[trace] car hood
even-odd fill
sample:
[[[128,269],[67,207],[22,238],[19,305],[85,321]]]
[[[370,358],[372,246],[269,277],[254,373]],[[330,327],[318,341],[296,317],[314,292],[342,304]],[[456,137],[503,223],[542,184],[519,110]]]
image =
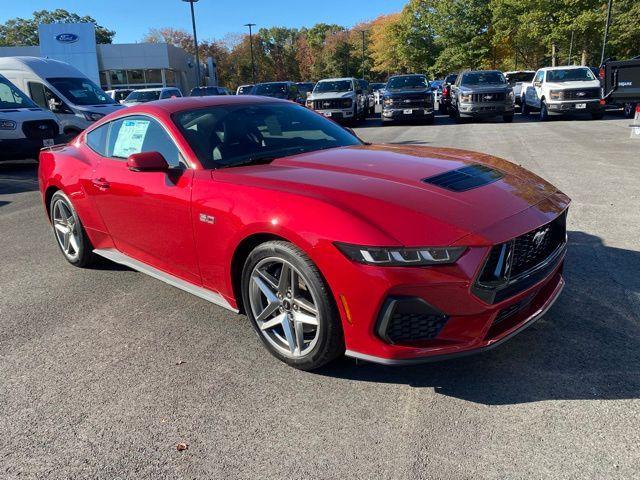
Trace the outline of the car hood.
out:
[[[241,167],[223,170],[225,176],[233,172],[231,181],[316,198],[367,221],[402,246],[449,245],[470,234],[489,230],[492,225],[535,206],[557,193],[557,189],[539,177],[512,163],[484,154],[452,149],[440,149],[414,146],[366,145],[313,152],[279,159],[268,165]],[[471,164],[483,164],[500,171],[504,175],[500,180],[462,192],[456,192],[424,182],[423,179],[466,166]]]
[[[601,83],[597,80],[590,80],[588,81],[579,81],[557,82],[547,82],[546,86],[551,89],[569,89],[592,88],[599,88]]]
[[[512,88],[508,85],[500,84],[481,84],[483,85],[471,86],[461,86],[460,90],[464,92],[470,92],[479,93],[501,91],[507,91]]]
[[[347,92],[334,92],[312,93],[307,99],[316,100],[330,99],[341,98],[351,98],[356,94],[352,91]]]
[[[429,89],[422,89],[424,88],[416,89],[407,88],[403,89],[386,89],[385,93],[387,96],[391,96],[418,95],[428,95],[433,92]]]

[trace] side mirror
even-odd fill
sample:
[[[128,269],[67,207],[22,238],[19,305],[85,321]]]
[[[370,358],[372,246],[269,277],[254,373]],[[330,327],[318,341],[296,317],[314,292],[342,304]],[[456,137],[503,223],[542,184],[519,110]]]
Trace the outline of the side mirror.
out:
[[[536,81],[538,82],[533,82],[533,85],[536,87],[541,87],[542,83],[543,82]]]
[[[140,152],[129,156],[127,160],[127,166],[129,170],[136,172],[164,172],[169,170],[169,165],[161,153],[157,152]]]

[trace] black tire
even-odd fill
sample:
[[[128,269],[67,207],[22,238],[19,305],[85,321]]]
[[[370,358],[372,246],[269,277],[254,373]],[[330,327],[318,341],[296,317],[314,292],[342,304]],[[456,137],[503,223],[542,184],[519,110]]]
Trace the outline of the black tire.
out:
[[[599,120],[603,119],[604,115],[604,112],[594,112],[596,113],[592,113],[591,116],[593,120]]]
[[[539,120],[542,121],[548,121],[549,119],[549,115],[548,110],[546,104],[543,99],[541,103],[539,115]]]
[[[514,118],[514,116],[512,115],[504,115],[503,117],[503,121],[506,123],[512,123]]]
[[[426,118],[425,124],[429,125],[433,125],[435,121],[435,116],[433,113]]]
[[[528,105],[524,99],[521,99],[521,101],[520,110],[522,115],[529,115],[530,111],[529,107]]]
[[[69,199],[62,191],[58,190],[52,196],[49,206],[49,210],[52,229],[58,246],[65,259],[74,266],[82,268],[88,267],[96,263],[97,257],[93,251],[93,246],[83,226],[73,205]],[[75,236],[78,247],[77,255],[71,255],[66,252],[58,238],[54,218],[54,214],[58,203],[62,203],[71,214],[74,220],[74,231],[78,234]]]
[[[636,104],[631,102],[628,102],[624,104],[624,116],[627,118],[634,118],[636,109]]]
[[[454,117],[455,123],[459,124],[464,123],[465,119],[461,116],[458,110],[456,109],[453,115],[454,115]]]
[[[311,259],[301,250],[291,243],[284,241],[270,241],[259,245],[250,253],[245,262],[243,270],[241,283],[243,303],[245,311],[262,342],[270,353],[285,363],[295,368],[308,371],[317,369],[343,355],[345,350],[344,339],[340,317],[330,290],[318,269]],[[316,298],[318,314],[318,320],[320,327],[316,344],[311,351],[304,355],[296,358],[285,356],[272,346],[260,330],[251,308],[250,297],[250,285],[251,275],[255,267],[263,260],[269,258],[281,259],[289,263],[302,274],[305,282]]]

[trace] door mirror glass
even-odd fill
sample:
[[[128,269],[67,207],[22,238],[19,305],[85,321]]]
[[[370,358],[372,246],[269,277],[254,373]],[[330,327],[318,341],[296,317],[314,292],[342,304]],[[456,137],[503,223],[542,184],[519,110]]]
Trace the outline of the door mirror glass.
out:
[[[537,81],[535,83],[534,81],[534,86],[539,87],[543,84],[541,83],[543,82]]]
[[[127,166],[131,171],[140,172],[161,172],[169,170],[169,165],[163,155],[158,152],[153,151],[149,152],[143,152],[132,154],[127,158]]]

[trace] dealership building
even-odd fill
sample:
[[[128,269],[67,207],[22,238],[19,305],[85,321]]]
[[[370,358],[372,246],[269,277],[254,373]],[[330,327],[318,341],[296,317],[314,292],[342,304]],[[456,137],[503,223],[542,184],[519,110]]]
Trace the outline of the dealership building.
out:
[[[0,47],[0,57],[19,56],[32,56],[59,60],[73,65],[105,90],[120,88],[131,88],[135,89],[157,87],[174,86],[180,88],[185,95],[198,84],[194,57],[182,49],[165,43],[96,44],[95,26],[90,23],[55,23],[38,25],[39,46]],[[201,68],[204,83],[208,85],[217,85],[215,62],[209,57]]]

